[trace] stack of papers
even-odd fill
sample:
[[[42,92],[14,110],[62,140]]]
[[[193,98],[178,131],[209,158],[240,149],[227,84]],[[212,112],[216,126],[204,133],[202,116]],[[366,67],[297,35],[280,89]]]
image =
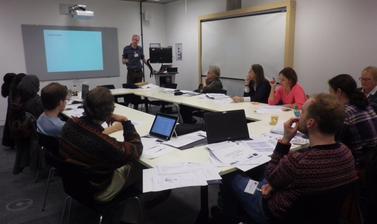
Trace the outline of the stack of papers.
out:
[[[283,135],[282,134],[270,133],[266,133],[262,135],[267,141],[274,145],[276,145],[278,140],[281,139],[282,139]],[[309,140],[307,138],[306,139],[302,133],[298,133],[291,141],[292,144],[297,145],[305,145],[309,144]]]
[[[141,86],[141,89],[155,89],[160,88],[160,87],[154,84],[151,83]]]
[[[208,100],[218,104],[230,103],[234,103],[233,102],[232,98],[224,94],[214,93],[208,93],[206,94],[202,94],[198,96],[199,99]]]
[[[212,162],[218,166],[233,166],[243,171],[246,171],[253,168],[263,164],[270,160],[269,156],[270,152],[260,152],[257,150],[264,151],[269,151],[274,147],[267,142],[259,142],[251,140],[251,141],[222,142],[207,145],[208,149],[209,147]]]
[[[282,112],[282,107],[280,106],[271,106],[266,105],[262,106],[255,111],[256,113],[263,114],[278,114]]]
[[[180,148],[187,145],[203,139],[206,138],[206,132],[202,131],[199,131],[191,133],[176,137],[171,138],[171,140],[164,142],[164,144],[172,146],[176,148]]]
[[[143,193],[148,192],[155,191],[159,191],[177,188],[183,187],[196,186],[206,186],[208,181],[222,180],[219,174],[219,170],[215,166],[209,165],[196,164],[188,163],[179,164],[168,166],[157,166],[156,168],[146,169],[143,170]]]
[[[180,90],[181,92],[189,96],[193,96],[200,95],[200,93],[192,91],[186,90]]]

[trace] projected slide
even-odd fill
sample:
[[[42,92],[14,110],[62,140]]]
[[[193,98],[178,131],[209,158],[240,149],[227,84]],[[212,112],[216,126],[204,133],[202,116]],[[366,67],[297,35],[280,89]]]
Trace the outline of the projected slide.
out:
[[[45,29],[43,31],[47,68],[47,72],[65,72],[88,71],[98,71],[103,70],[104,65],[103,60],[102,35],[100,31],[83,31],[61,30],[51,30]]]

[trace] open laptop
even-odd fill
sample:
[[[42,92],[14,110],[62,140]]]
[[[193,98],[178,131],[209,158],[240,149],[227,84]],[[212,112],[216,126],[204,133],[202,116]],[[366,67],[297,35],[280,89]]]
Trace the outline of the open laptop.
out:
[[[157,114],[156,114],[155,118],[149,133],[150,136],[158,138],[162,140],[166,140],[166,141],[170,139],[174,131],[177,121],[178,118],[174,116],[159,113]]]
[[[207,134],[207,143],[214,143],[224,141],[245,140],[250,139],[247,124],[247,122],[244,110],[232,110],[234,111],[216,112],[208,112],[204,114],[205,127]]]

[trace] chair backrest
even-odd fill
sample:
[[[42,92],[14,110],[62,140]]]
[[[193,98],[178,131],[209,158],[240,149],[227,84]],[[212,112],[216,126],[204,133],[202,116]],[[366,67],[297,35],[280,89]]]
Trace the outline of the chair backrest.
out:
[[[55,137],[49,136],[38,132],[37,131],[39,144],[44,152],[45,157],[47,164],[56,168],[58,168],[61,166],[62,160],[61,156],[59,154],[59,139]]]
[[[61,166],[59,170],[58,170],[62,178],[63,186],[65,193],[81,203],[89,207],[93,208],[94,202],[95,204],[94,197],[94,193],[95,191],[93,187],[90,183],[90,174],[88,170],[84,167],[70,162],[64,161]]]
[[[164,83],[166,84],[162,84],[161,87],[173,89],[176,89],[177,87],[177,83]]]
[[[124,88],[133,89],[135,89],[140,88],[134,84],[130,83],[123,83],[122,86]]]
[[[109,89],[115,89],[115,85],[111,84],[107,84],[109,85],[99,85],[99,87],[103,87]]]
[[[38,133],[38,137],[40,146],[45,148],[48,151],[52,153],[57,155],[59,151],[59,139],[55,137],[49,136],[39,132],[36,133]]]
[[[223,89],[221,89],[216,91],[212,91],[209,93],[218,93],[227,95],[227,90]]]
[[[343,215],[342,210],[346,199],[352,197],[357,194],[358,190],[357,190],[359,182],[357,181],[329,190],[319,192],[304,196],[295,203],[288,213],[287,217],[281,222],[276,223],[303,223],[310,224],[314,223],[329,224],[334,224],[339,223]]]

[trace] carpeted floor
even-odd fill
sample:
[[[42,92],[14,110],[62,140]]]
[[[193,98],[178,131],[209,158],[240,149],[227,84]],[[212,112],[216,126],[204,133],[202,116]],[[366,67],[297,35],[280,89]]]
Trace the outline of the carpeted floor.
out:
[[[65,194],[58,176],[50,186],[48,197],[46,210],[42,212],[41,210],[43,198],[46,187],[46,179],[42,179],[36,182],[34,180],[34,175],[29,169],[25,169],[21,174],[13,175],[12,170],[15,157],[15,151],[1,145],[0,148],[0,224],[57,224],[64,205]],[[188,188],[176,189],[172,191],[169,197],[153,207],[144,209],[145,224],[190,224],[195,222],[200,206],[200,187],[190,187]],[[96,215],[89,209],[73,201],[70,223],[77,224],[96,223]],[[209,186],[209,202],[210,206],[216,204],[218,189],[218,185]],[[2,127],[0,127],[0,137],[2,137]]]

